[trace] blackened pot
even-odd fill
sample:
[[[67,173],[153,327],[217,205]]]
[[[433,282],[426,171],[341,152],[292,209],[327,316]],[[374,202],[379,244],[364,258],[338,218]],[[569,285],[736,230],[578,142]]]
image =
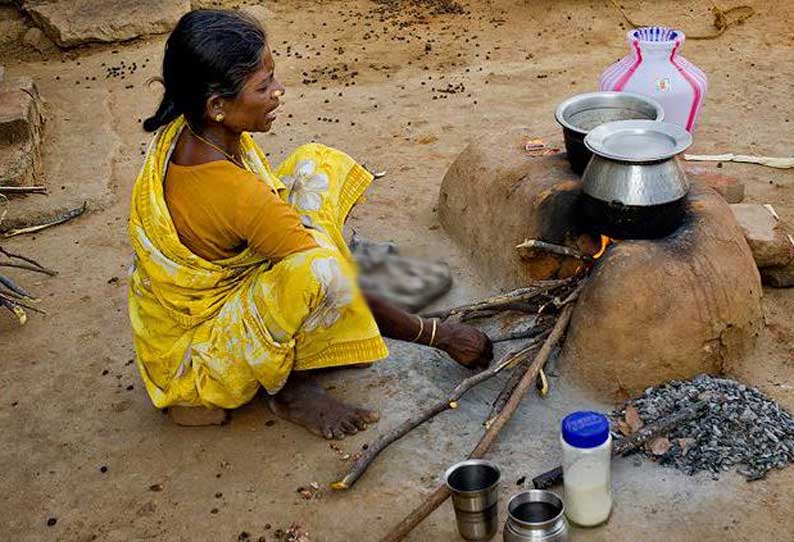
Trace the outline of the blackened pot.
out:
[[[640,119],[659,121],[663,120],[664,113],[661,105],[653,99],[637,94],[623,92],[604,91],[583,94],[570,97],[559,105],[555,114],[556,121],[562,126],[568,159],[574,172],[581,175],[590,160],[592,153],[585,145],[584,140],[589,131],[604,123],[621,120]]]

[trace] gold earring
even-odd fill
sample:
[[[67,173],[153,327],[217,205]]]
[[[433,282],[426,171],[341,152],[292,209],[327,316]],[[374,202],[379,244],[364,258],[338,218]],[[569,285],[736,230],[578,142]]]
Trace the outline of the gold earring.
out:
[[[225,117],[224,117],[223,113],[218,113],[215,117],[215,121],[217,122],[221,122],[223,121]]]
[[[285,93],[281,90],[275,90],[273,93],[273,97],[275,98],[279,98]]]

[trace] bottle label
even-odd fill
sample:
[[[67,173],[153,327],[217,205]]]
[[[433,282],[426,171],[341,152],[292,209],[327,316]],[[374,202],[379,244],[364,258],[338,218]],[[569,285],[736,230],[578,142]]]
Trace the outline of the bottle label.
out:
[[[656,91],[661,92],[667,92],[671,90],[671,82],[669,78],[659,78],[654,81],[654,86]]]

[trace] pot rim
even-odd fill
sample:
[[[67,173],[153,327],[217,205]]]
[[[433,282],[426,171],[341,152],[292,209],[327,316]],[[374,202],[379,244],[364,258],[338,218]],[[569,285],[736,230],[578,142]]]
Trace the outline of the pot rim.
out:
[[[501,469],[494,463],[490,461],[482,459],[469,459],[457,463],[449,467],[444,474],[444,483],[450,490],[456,494],[466,496],[475,496],[490,490],[500,483],[502,476]],[[456,469],[467,466],[482,466],[490,468],[494,470],[496,474],[496,479],[493,483],[486,487],[474,490],[458,490],[451,486],[449,482],[449,478]]]
[[[573,125],[565,119],[565,112],[573,105],[591,99],[600,98],[625,97],[642,102],[654,109],[656,113],[656,118],[652,121],[660,121],[664,120],[664,112],[663,108],[659,102],[649,97],[637,93],[620,91],[597,91],[571,96],[559,104],[555,112],[555,119],[563,128],[584,136],[588,134],[591,130],[583,130]]]
[[[554,491],[533,489],[521,492],[513,496],[508,502],[507,509],[508,517],[513,521],[519,525],[531,528],[541,528],[553,525],[565,514],[565,505],[563,500]],[[559,511],[556,515],[549,519],[541,522],[531,522],[520,519],[513,515],[514,502],[521,500],[515,506],[529,502],[545,502],[556,505],[559,502]],[[554,500],[547,500],[533,499],[533,497],[542,497],[549,497]]]
[[[632,164],[653,163],[669,160],[687,150],[693,143],[692,135],[679,125],[667,122],[637,119],[608,122],[600,125],[589,132],[584,140],[585,146],[595,155],[608,160]],[[614,149],[610,149],[606,144],[607,138],[621,132],[625,131],[629,133],[643,131],[661,138],[673,139],[673,149],[657,154],[651,154],[643,156],[633,156],[625,154],[621,154]]]

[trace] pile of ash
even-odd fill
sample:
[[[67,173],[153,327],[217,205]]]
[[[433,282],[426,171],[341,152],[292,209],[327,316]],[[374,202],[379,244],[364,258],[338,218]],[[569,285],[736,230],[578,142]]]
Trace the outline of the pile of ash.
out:
[[[794,417],[766,395],[755,389],[730,379],[701,375],[690,381],[674,381],[646,390],[643,395],[630,401],[612,415],[620,427],[627,427],[623,421],[638,413],[642,424],[648,424],[701,400],[707,400],[708,408],[702,415],[676,427],[658,445],[646,447],[643,453],[656,458],[661,464],[674,467],[690,475],[707,470],[716,479],[721,472],[734,468],[749,481],[761,479],[773,468],[782,469],[794,460]],[[632,405],[637,412],[632,413]]]

